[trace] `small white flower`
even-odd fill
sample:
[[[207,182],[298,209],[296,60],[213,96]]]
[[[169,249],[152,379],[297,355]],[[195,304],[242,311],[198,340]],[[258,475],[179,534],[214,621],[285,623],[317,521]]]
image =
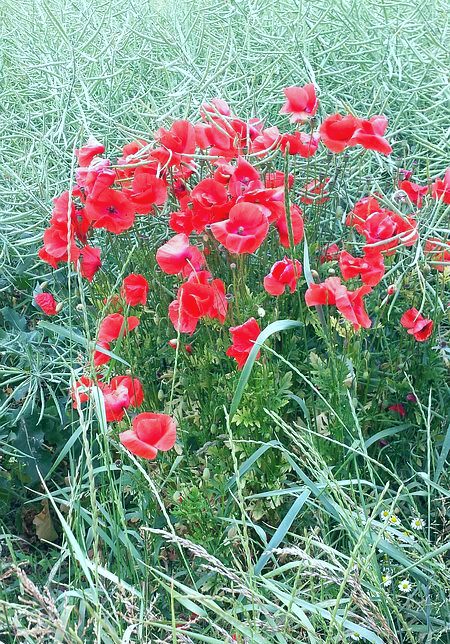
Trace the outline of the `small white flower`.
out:
[[[382,575],[382,580],[383,586],[387,588],[388,587],[391,585],[392,581],[392,579],[390,575],[386,574],[384,575]]]
[[[385,520],[389,518],[390,514],[389,510],[383,510],[380,514],[380,516],[381,520]]]
[[[356,641],[361,641],[361,638],[359,634],[355,632],[351,631],[353,632],[349,632],[348,634],[351,640]]]
[[[389,524],[393,526],[400,526],[401,524],[401,520],[394,514],[389,517]]]
[[[422,518],[418,517],[411,519],[411,524],[410,524],[412,529],[419,530],[425,527],[425,522]]]
[[[408,593],[412,590],[412,586],[410,582],[407,579],[401,580],[398,585],[398,590],[403,593]]]
[[[257,312],[259,317],[262,318],[265,316],[266,312],[264,308],[260,307],[259,306]]]

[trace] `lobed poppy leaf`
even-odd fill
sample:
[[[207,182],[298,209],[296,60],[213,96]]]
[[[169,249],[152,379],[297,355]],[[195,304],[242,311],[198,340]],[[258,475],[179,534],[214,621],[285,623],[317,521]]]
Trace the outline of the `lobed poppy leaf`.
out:
[[[256,340],[243,368],[237,387],[231,403],[229,414],[229,422],[231,422],[237,410],[252,370],[255,361],[261,347],[268,338],[275,333],[283,331],[292,328],[296,328],[302,326],[300,322],[292,320],[279,320],[268,325],[260,334]]]

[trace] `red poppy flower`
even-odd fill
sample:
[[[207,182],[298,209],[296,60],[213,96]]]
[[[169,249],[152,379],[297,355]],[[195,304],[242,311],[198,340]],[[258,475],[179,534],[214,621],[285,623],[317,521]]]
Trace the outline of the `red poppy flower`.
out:
[[[397,247],[401,245],[408,246],[414,245],[418,238],[417,226],[417,222],[410,217],[403,217],[397,213],[384,209],[368,216],[361,231],[366,238],[369,246],[376,244],[373,248],[377,248],[379,252],[384,251],[388,254],[394,254]]]
[[[125,410],[130,406],[130,394],[128,389],[125,385],[119,384],[115,386],[110,385],[100,385],[102,392],[105,406],[106,418],[106,422],[118,422],[122,420],[125,414]]]
[[[280,140],[280,148],[284,155],[285,151],[290,155],[298,155],[303,158],[308,158],[314,155],[317,151],[320,139],[317,134],[308,134],[298,131],[292,134],[282,134]]]
[[[168,164],[173,165],[179,163],[182,159],[181,155],[192,155],[195,151],[196,145],[195,130],[193,125],[188,120],[180,120],[174,122],[169,131],[161,127],[155,134],[155,139],[173,154]]]
[[[378,200],[374,196],[369,196],[363,198],[354,204],[353,208],[347,215],[345,222],[347,226],[353,226],[358,232],[362,233],[365,222],[370,215],[374,213],[383,210]]]
[[[293,86],[285,88],[283,91],[287,100],[281,109],[279,114],[289,114],[291,123],[305,122],[316,114],[318,107],[318,100],[316,94],[315,88],[313,84],[307,84],[301,87],[297,87]]]
[[[129,332],[136,328],[139,324],[139,320],[137,317],[133,316],[128,317],[126,321],[123,315],[119,313],[114,313],[105,317],[100,324],[98,336],[98,340],[102,342],[111,342],[119,338],[120,335],[124,336]]]
[[[136,306],[139,304],[145,305],[147,300],[149,285],[145,277],[140,274],[129,274],[123,281],[121,292],[121,295],[129,306]]]
[[[65,230],[68,229],[69,222],[73,225],[75,225],[76,219],[76,210],[69,191],[65,191],[61,194],[53,199],[53,204],[54,204],[50,221],[51,226],[59,227]]]
[[[196,281],[188,281],[182,284],[178,290],[177,297],[169,306],[169,317],[176,330],[182,333],[193,333],[200,318],[208,316],[214,304],[214,294],[213,290],[209,284],[203,284]]]
[[[248,191],[238,198],[237,203],[253,203],[258,205],[267,218],[268,222],[272,223],[278,220],[284,213],[284,187],[280,187],[273,189],[262,188]]]
[[[209,124],[197,124],[195,127],[196,143],[202,150],[206,150],[209,146],[209,153],[213,156],[223,157],[229,161],[238,155],[238,149],[234,143],[238,143],[236,134],[226,120],[220,117],[214,118],[212,117]]]
[[[411,308],[404,313],[400,319],[400,323],[407,331],[411,335],[419,342],[424,342],[432,335],[434,324],[432,320],[423,317],[416,308]]]
[[[276,169],[275,171],[267,173],[265,176],[265,187],[271,189],[285,186],[285,173]],[[288,178],[288,188],[292,189],[294,182],[294,175],[291,173],[289,173]]]
[[[264,289],[270,294],[274,296],[278,296],[284,293],[286,286],[288,286],[292,294],[296,289],[297,281],[302,273],[302,266],[298,260],[294,261],[284,256],[284,259],[277,262],[273,265],[269,273],[264,279]]]
[[[85,167],[90,165],[94,157],[105,152],[105,147],[100,143],[92,136],[90,136],[85,146],[79,149],[75,150],[75,154],[78,159],[78,165],[81,167]]]
[[[301,209],[293,203],[290,208],[290,212],[294,245],[298,245],[303,238],[304,232],[304,224]],[[288,225],[285,211],[275,224],[279,235],[281,245],[286,248],[290,247],[289,235],[288,230]]]
[[[350,114],[345,116],[338,114],[334,114],[326,118],[322,123],[320,127],[320,137],[325,146],[333,152],[338,153],[342,152],[349,144],[358,126],[360,121]]]
[[[99,269],[103,265],[100,259],[101,249],[97,247],[86,246],[80,250],[79,268],[80,274],[91,283],[95,274]]]
[[[56,259],[48,253],[45,249],[45,247],[43,247],[38,250],[38,255],[41,260],[46,263],[53,267],[55,269],[57,269],[58,265],[58,260]]]
[[[167,183],[161,178],[156,176],[156,169],[149,166],[140,166],[135,171],[131,188],[129,192],[129,199],[134,205],[137,213],[143,215],[151,213],[155,205],[160,206],[164,204],[167,198]]]
[[[405,407],[401,404],[395,404],[388,407],[388,410],[393,412],[399,414],[402,418],[406,416],[406,412]]]
[[[388,142],[383,137],[387,129],[388,121],[386,117],[381,115],[372,116],[369,120],[360,119],[355,132],[350,142],[350,145],[360,145],[366,149],[373,150],[382,154],[388,155],[392,152],[392,148]]]
[[[52,225],[45,230],[43,237],[44,246],[39,253],[39,257],[56,268],[57,263],[71,261],[76,262],[80,252],[73,238],[69,236],[66,228],[58,227]]]
[[[144,160],[150,160],[149,156],[151,152],[149,148],[147,148],[146,153],[142,152],[142,149],[149,145],[148,142],[142,139],[138,139],[127,144],[122,148],[122,156],[117,159],[117,165],[124,166],[130,166],[117,169],[118,178],[123,179],[128,177],[132,177],[136,169],[138,163]]]
[[[102,191],[96,199],[88,198],[85,207],[86,215],[93,224],[93,228],[104,228],[110,232],[118,234],[132,227],[135,219],[135,207],[122,192],[110,188]]]
[[[301,192],[300,202],[308,205],[325,203],[329,198],[328,185],[330,181],[329,176],[323,180],[314,179],[304,186]]]
[[[202,118],[208,120],[208,115],[214,116],[221,115],[230,117],[232,114],[231,109],[226,101],[222,99],[218,98],[214,98],[208,103],[203,103],[200,108],[200,114]]]
[[[113,389],[117,389],[120,385],[126,388],[128,392],[129,402],[129,406],[134,407],[138,407],[142,405],[144,398],[144,393],[141,381],[137,378],[133,378],[127,375],[123,375],[119,376],[116,376],[110,380],[109,386]]]
[[[198,271],[205,265],[205,259],[203,254],[199,251],[197,247],[190,245],[188,236],[183,233],[180,233],[172,238],[157,250],[156,255],[156,260],[161,270],[168,274],[176,274],[181,273],[185,276],[189,275],[193,270]]]
[[[363,257],[354,257],[346,251],[341,251],[339,259],[339,264],[343,279],[346,280],[354,278],[360,275],[362,282],[372,287],[378,284],[384,275],[385,271],[383,255],[375,248],[373,249],[365,248]]]
[[[256,155],[260,158],[265,157],[268,153],[276,148],[280,141],[280,133],[277,127],[275,126],[264,129],[261,134],[256,137],[251,143],[251,153]]]
[[[321,264],[339,259],[340,251],[339,246],[335,243],[331,243],[333,244],[328,245],[321,249],[319,257],[319,260]]]
[[[407,195],[412,204],[416,204],[418,208],[421,208],[423,204],[423,197],[428,191],[428,186],[421,186],[418,184],[405,180],[399,182],[398,186],[400,190],[404,191]]]
[[[103,351],[99,350],[101,348],[111,352],[111,347],[110,342],[100,341],[96,343],[96,348],[94,351],[93,356],[94,366],[99,367],[103,365],[108,363],[111,359],[111,357]]]
[[[158,451],[168,451],[175,445],[177,428],[174,420],[169,415],[146,412],[137,415],[132,422],[132,429],[126,431],[119,434],[119,439],[122,445],[134,455],[151,460],[156,458]]]
[[[361,327],[368,328],[371,326],[371,321],[364,308],[363,296],[371,292],[371,287],[366,285],[359,288],[354,291],[348,291],[346,287],[342,285],[339,277],[328,277],[323,283],[310,285],[305,294],[305,301],[308,306],[335,305],[342,315],[353,324],[355,332]]]
[[[230,328],[230,332],[232,339],[232,344],[227,350],[226,355],[235,359],[239,369],[242,369],[261,331],[257,321],[253,318],[249,318],[244,324]],[[261,352],[258,352],[257,359],[259,358]]]
[[[439,178],[435,180],[431,187],[432,191],[432,197],[437,200],[442,199],[443,203],[450,204],[450,167],[446,171],[443,179]]]
[[[225,185],[228,185],[230,179],[235,170],[235,166],[230,163],[228,159],[222,158],[217,158],[213,163],[213,165],[217,166],[217,170],[215,170],[213,177],[216,181]]]
[[[214,279],[209,271],[201,271],[191,273],[187,281],[189,282],[207,285],[212,290],[213,302],[209,310],[206,315],[213,319],[218,319],[221,324],[223,324],[227,315],[228,303],[225,294],[225,287],[224,282],[220,279]]]
[[[76,172],[76,178],[78,186],[83,187],[85,195],[95,199],[100,195],[102,191],[111,187],[114,183],[116,178],[116,174],[115,170],[111,168],[111,162],[107,159],[97,159],[95,163],[88,166],[78,168]]]
[[[78,409],[78,403],[82,404],[83,403],[88,401],[91,388],[95,383],[90,378],[86,376],[82,376],[79,380],[75,382],[71,388],[70,393],[72,400],[72,405],[74,409]]]
[[[196,222],[202,222],[196,227],[202,229],[205,225],[221,220],[227,217],[232,202],[228,203],[228,196],[227,191],[224,185],[214,179],[208,178],[199,182],[196,187],[192,190],[191,195],[194,213]]]
[[[169,318],[173,325],[176,331],[182,333],[193,334],[196,328],[200,318],[190,315],[185,306],[180,306],[180,301],[176,299],[169,304],[168,311]]]
[[[239,118],[235,118],[229,121],[229,126],[234,133],[235,137],[238,137],[240,147],[251,147],[251,142],[262,134],[264,123],[260,118],[254,117],[246,121]]]
[[[169,219],[169,225],[172,230],[177,233],[183,233],[186,235],[190,235],[194,230],[196,226],[197,222],[194,218],[194,214],[191,209],[187,208],[187,209],[174,212],[171,213]]]
[[[243,157],[239,157],[235,170],[231,177],[228,185],[228,189],[231,196],[238,197],[249,190],[255,190],[264,186],[261,181],[259,172],[247,161]]]
[[[44,247],[39,253],[39,257],[56,268],[59,261],[68,261],[70,251],[70,259],[75,262],[78,258],[79,250],[76,246],[74,239],[76,235],[84,243],[89,226],[89,223],[83,209],[76,209],[69,192],[65,191],[53,200],[54,206],[50,222],[50,227],[44,232]]]
[[[450,240],[447,244],[437,238],[431,238],[426,241],[424,250],[427,255],[429,255],[429,259],[432,263],[432,267],[441,272],[443,272],[446,268],[450,268]]]
[[[261,208],[255,204],[249,203],[239,203],[231,208],[228,219],[211,225],[211,231],[214,236],[229,252],[235,254],[252,253],[263,243],[268,231],[269,223]]]
[[[48,293],[39,293],[34,296],[34,301],[41,310],[45,313],[50,316],[57,315],[60,310],[56,301],[52,294]]]

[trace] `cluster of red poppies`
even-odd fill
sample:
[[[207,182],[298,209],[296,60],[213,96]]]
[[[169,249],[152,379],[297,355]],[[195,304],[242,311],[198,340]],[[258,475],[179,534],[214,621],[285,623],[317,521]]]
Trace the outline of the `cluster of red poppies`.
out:
[[[87,243],[97,228],[117,235],[131,228],[137,217],[168,212],[168,227],[176,233],[156,251],[156,261],[163,273],[179,276],[180,281],[176,295],[169,307],[168,316],[177,332],[192,334],[203,317],[225,323],[229,305],[224,282],[212,274],[208,266],[208,254],[217,249],[232,256],[256,253],[268,236],[276,235],[281,246],[292,253],[275,262],[262,283],[272,297],[295,291],[303,267],[294,256],[294,249],[304,238],[304,222],[301,207],[292,202],[294,176],[271,168],[277,153],[308,158],[317,153],[320,143],[335,154],[355,145],[388,155],[393,150],[385,138],[387,118],[377,115],[365,120],[352,114],[327,116],[316,129],[316,115],[319,105],[314,85],[289,87],[284,90],[286,101],[281,110],[298,126],[293,132],[281,133],[277,127],[264,127],[264,122],[256,118],[244,120],[234,115],[225,100],[215,99],[200,108],[201,121],[194,124],[186,120],[175,121],[170,129],[159,128],[151,142],[138,140],[126,145],[115,163],[102,157],[105,147],[92,138],[77,152],[78,166],[74,188],[55,199],[50,225],[45,232],[40,257],[56,269],[60,263],[71,263],[81,276],[91,281],[101,266],[100,249]],[[361,256],[356,257],[332,244],[321,251],[320,262],[338,260],[343,281],[360,277],[363,286],[350,291],[338,276],[329,277],[322,283],[309,283],[305,296],[307,306],[334,305],[356,330],[372,325],[362,300],[385,275],[385,257],[395,254],[399,246],[411,246],[419,239],[414,215],[406,216],[382,206],[381,198],[370,196],[356,203],[345,222],[365,239]],[[95,367],[99,367],[109,361],[112,343],[123,337],[140,323],[136,316],[126,318],[117,310],[101,321],[94,358]],[[120,420],[128,407],[139,406],[138,379],[116,380],[101,386],[109,420]],[[420,208],[426,194],[450,204],[450,169],[429,187],[410,182],[407,173],[398,188],[411,205]],[[230,329],[232,344],[226,353],[242,368],[260,332],[259,324],[251,318],[242,324]],[[148,283],[142,275],[132,274],[125,278],[120,295],[126,306],[144,305],[147,299]],[[329,177],[311,180],[298,191],[298,202],[304,205],[321,205],[329,199],[330,181]],[[433,323],[413,308],[401,322],[417,340],[424,341],[432,332]],[[437,238],[428,241],[425,250],[437,270],[443,270],[450,257],[446,242]],[[59,307],[50,293],[40,293],[34,300],[49,315],[57,314]],[[91,382],[79,381],[85,387],[93,387]]]

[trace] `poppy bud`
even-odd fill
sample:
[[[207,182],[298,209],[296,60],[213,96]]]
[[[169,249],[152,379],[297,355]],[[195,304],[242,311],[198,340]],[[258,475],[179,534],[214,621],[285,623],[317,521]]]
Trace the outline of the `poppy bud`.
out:
[[[423,273],[428,275],[429,274],[431,273],[431,268],[429,264],[427,263],[426,263],[423,268]]]
[[[168,341],[168,345],[173,349],[176,350],[178,345],[178,340],[175,338]]]
[[[387,295],[392,296],[396,291],[397,290],[395,285],[393,284],[392,284],[387,287]]]
[[[331,275],[335,275],[336,273],[335,269],[333,268],[329,268],[328,270],[328,274]]]
[[[183,499],[181,492],[177,490],[178,491],[175,491],[172,498],[175,503],[181,503]]]
[[[210,479],[210,471],[208,467],[205,467],[203,471],[202,478],[206,481]]]
[[[264,308],[260,307],[259,306],[257,312],[259,317],[262,318],[265,316],[266,312]]]
[[[363,380],[368,380],[369,376],[369,374],[367,370],[363,372],[362,377]]]
[[[230,268],[231,270],[235,270],[236,268],[236,262],[235,264],[234,262],[230,264]]]
[[[311,274],[314,279],[319,279],[319,274],[316,270],[312,269],[314,270],[311,270]]]
[[[161,388],[159,391],[158,389],[158,400],[160,401],[164,400],[165,396],[164,392]]]
[[[44,281],[40,286],[40,288],[44,291],[48,285],[48,281]]]

